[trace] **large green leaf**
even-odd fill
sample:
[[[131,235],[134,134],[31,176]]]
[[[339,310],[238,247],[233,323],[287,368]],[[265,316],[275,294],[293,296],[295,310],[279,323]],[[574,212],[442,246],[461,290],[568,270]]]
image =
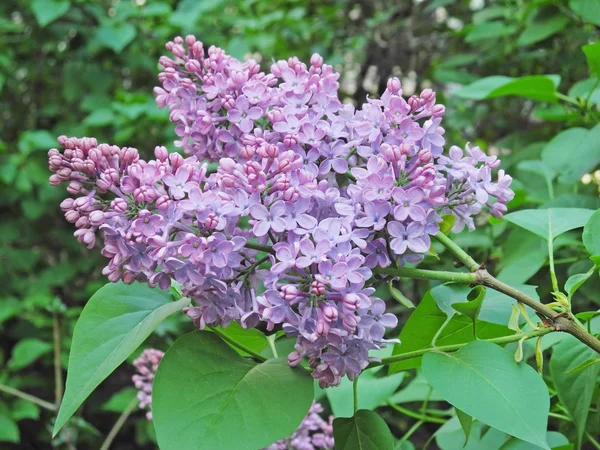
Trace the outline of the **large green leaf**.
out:
[[[526,282],[540,270],[548,259],[548,251],[546,243],[537,236],[532,233],[520,228],[516,228],[510,232],[504,246],[502,247],[503,253],[498,265],[498,273],[497,278],[509,284],[521,284]]]
[[[594,212],[591,210],[576,208],[548,208],[550,209],[523,210],[505,215],[505,219],[541,237],[547,241],[552,241],[561,234],[573,229],[583,227],[590,218]]]
[[[405,373],[397,373],[386,377],[381,375],[385,371],[378,368],[374,368],[362,372],[358,379],[358,407],[361,409],[367,409],[372,410],[380,406],[386,405],[387,400],[396,390],[402,382]],[[325,389],[326,394],[332,409],[333,413],[336,417],[347,417],[353,414],[353,383],[345,376],[338,387]]]
[[[484,423],[542,448],[548,448],[546,441],[546,431],[550,402],[547,387],[538,373],[528,365],[515,363],[512,355],[501,347],[485,341],[476,341],[470,343],[455,353],[444,353],[430,352],[423,357],[423,372],[428,382],[452,405]]]
[[[569,7],[579,16],[586,21],[590,22],[596,25],[600,25],[600,0],[569,0]]]
[[[518,78],[503,76],[491,76],[478,80],[454,93],[458,97],[477,100],[486,99],[504,96],[517,96],[537,100],[551,102],[556,102],[556,89],[560,81],[560,77],[556,75],[537,75]]]
[[[0,402],[0,442],[5,442],[20,443],[20,434],[18,426],[13,417],[11,417],[11,412],[8,408],[4,403]]]
[[[600,209],[594,213],[586,223],[584,227],[583,236],[583,242],[591,257],[592,256],[600,256]]]
[[[565,406],[569,415],[575,424],[580,442],[585,429],[589,409],[597,382],[597,378],[600,373],[600,365],[596,364],[591,365],[579,371],[567,373],[571,370],[588,360],[597,356],[596,352],[572,336],[568,335],[559,344],[554,347],[549,365],[550,372],[561,403]]]
[[[399,355],[418,350],[431,348],[432,339],[446,321],[448,316],[445,312],[441,310],[433,295],[432,291],[427,292],[418,306],[413,312],[403,327],[399,336],[401,343],[394,346],[393,355]],[[475,339],[473,332],[473,324],[469,317],[454,315],[437,338],[436,345],[441,346],[469,342]],[[480,321],[476,321],[477,339],[488,339],[513,334],[506,326]],[[419,367],[421,360],[420,356],[391,364],[388,372],[393,373],[402,370]],[[451,305],[447,305],[451,313],[455,312]],[[466,292],[463,301],[467,301]],[[441,292],[437,287],[439,297]]]
[[[221,333],[225,334],[225,335],[251,349],[258,353],[263,352],[269,345],[266,337],[260,330],[253,328],[245,329],[236,322],[232,322],[227,328],[219,328]],[[234,350],[244,356],[248,356],[244,351],[232,346]]]
[[[63,15],[69,10],[71,3],[69,0],[33,0],[31,4],[31,8],[39,25],[43,28]]]
[[[397,392],[388,399],[388,401],[395,404],[415,402],[421,402],[427,399],[431,401],[440,401],[444,399],[428,384],[421,371],[417,371],[415,378],[413,378],[407,386]]]
[[[336,418],[333,423],[333,431],[336,450],[392,450],[394,447],[393,437],[385,421],[376,412],[361,409],[357,411],[353,417],[345,418]]]
[[[184,449],[257,450],[289,435],[295,430],[307,413],[313,400],[313,380],[309,373],[301,367],[291,369],[284,358],[272,359],[260,364],[239,355],[213,333],[196,331],[179,338],[166,353],[161,362],[153,386],[153,420],[160,449]]]
[[[126,285],[122,283],[104,285],[93,295],[84,308],[75,326],[69,359],[66,389],[54,427],[55,435],[94,389],[124,361],[150,334],[166,317],[180,310],[189,303],[189,299],[184,299],[174,302],[169,292],[151,288],[142,284]]]

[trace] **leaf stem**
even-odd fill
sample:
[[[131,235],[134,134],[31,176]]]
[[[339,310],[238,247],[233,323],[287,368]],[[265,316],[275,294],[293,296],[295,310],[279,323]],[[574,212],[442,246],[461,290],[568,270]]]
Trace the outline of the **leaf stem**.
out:
[[[472,273],[441,271],[412,268],[403,268],[405,267],[394,268],[388,267],[390,268],[374,268],[373,273],[388,275],[392,276],[428,280],[437,280],[449,282],[469,283],[478,283],[477,273]]]
[[[114,439],[123,426],[130,415],[137,406],[139,401],[135,397],[127,406],[115,423],[100,448],[100,450],[108,450]]]
[[[223,340],[246,353],[250,355],[254,359],[260,362],[264,362],[268,359],[246,346],[233,339],[222,332],[219,328],[211,326],[207,326],[206,328],[211,331],[220,336]]]
[[[57,409],[55,405],[51,403],[32,395],[26,393],[17,389],[1,384],[0,385],[0,391],[20,398],[38,405],[42,407],[51,411],[56,411]]]
[[[422,356],[426,353],[431,352],[453,352],[458,350],[467,345],[469,342],[464,343],[455,344],[433,348],[426,348],[384,358],[382,358],[380,362],[372,362],[369,364],[369,368],[392,364],[397,362]],[[489,339],[485,341],[501,345],[519,341],[524,338],[528,339],[541,336],[556,331],[553,327],[542,327],[542,328],[524,333],[519,333],[512,335]]]
[[[479,264],[469,255],[451,239],[445,234],[441,232],[434,236],[434,237],[456,256],[458,260],[462,262],[471,272],[476,272],[480,268],[480,264]]]
[[[359,376],[357,376],[353,381],[353,399],[354,411],[355,415],[358,410],[358,382]]]
[[[55,405],[57,409],[60,405],[63,394],[63,378],[61,358],[61,321],[57,313],[53,313],[53,340],[54,358],[53,362],[54,366],[55,390]]]
[[[388,405],[397,411],[409,417],[415,418],[422,422],[430,422],[435,423],[442,424],[446,423],[446,420],[440,418],[428,416],[424,414],[419,414],[408,409],[404,408],[389,401],[388,400]]]

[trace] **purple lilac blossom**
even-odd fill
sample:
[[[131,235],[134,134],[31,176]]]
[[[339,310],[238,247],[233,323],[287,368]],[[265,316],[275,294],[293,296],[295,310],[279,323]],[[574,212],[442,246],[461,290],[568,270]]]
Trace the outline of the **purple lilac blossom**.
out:
[[[60,204],[68,221],[76,225],[75,237],[90,249],[103,237],[102,254],[110,260],[103,272],[111,281],[144,282],[166,290],[175,279],[195,305],[183,310],[198,327],[225,326],[235,320],[247,328],[265,324],[296,338],[296,347],[287,359],[292,366],[306,358],[321,386],[338,385],[344,375],[353,380],[370,362],[369,351],[386,346],[385,331],[396,326],[393,316],[385,313],[385,303],[373,296],[373,268],[419,263],[429,249],[432,236],[438,232],[442,214],[455,215],[454,231],[474,228],[474,216],[486,208],[496,217],[502,217],[512,196],[511,177],[498,168],[500,161],[475,147],[451,147],[447,156],[442,153],[445,140],[441,121],[445,111],[430,88],[405,100],[399,79],[392,77],[380,99],[370,99],[358,109],[342,103],[338,97],[339,75],[316,54],[307,65],[294,57],[274,63],[266,74],[253,59],[241,63],[214,45],[207,49],[192,36],[172,40],[166,46],[173,56],[159,58],[162,68],[155,94],[159,108],[167,107],[185,157],[156,146],[154,160],[142,161],[136,149],[97,143],[96,139],[58,137],[65,151],[49,150],[50,184],[66,183],[70,197]],[[215,173],[207,174],[208,161],[219,162]],[[258,253],[257,244],[273,250],[271,254]]]
[[[154,349],[147,349],[137,358],[132,362],[138,373],[133,375],[132,380],[135,386],[139,390],[137,395],[139,402],[140,409],[146,410],[146,416],[148,420],[152,420],[151,403],[152,405],[152,384],[159,364],[164,354],[162,351]]]

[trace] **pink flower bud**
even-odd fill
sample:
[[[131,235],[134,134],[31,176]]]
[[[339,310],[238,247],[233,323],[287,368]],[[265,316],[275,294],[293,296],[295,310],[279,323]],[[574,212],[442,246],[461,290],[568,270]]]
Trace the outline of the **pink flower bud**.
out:
[[[312,282],[311,287],[311,292],[316,295],[321,295],[325,294],[326,290],[326,285],[323,283],[319,281],[316,280]]]
[[[117,198],[112,201],[110,206],[113,211],[120,213],[124,213],[129,207],[127,203],[124,199],[120,198]]]
[[[336,321],[338,318],[338,309],[331,305],[326,305],[323,309],[323,317],[324,317],[326,321],[331,322]]]
[[[302,355],[295,351],[292,351],[288,356],[288,364],[292,367],[294,367],[300,364],[302,360]]]
[[[401,83],[399,79],[395,77],[388,79],[386,87],[392,93],[396,94],[400,91],[401,87]]]
[[[105,220],[103,211],[98,210],[94,210],[96,211],[92,211],[89,215],[89,220],[91,225],[95,226],[99,226],[103,224]]]
[[[354,311],[359,308],[360,302],[360,298],[358,295],[351,293],[344,295],[342,300],[344,307],[350,311]]]
[[[167,148],[163,146],[156,146],[154,150],[154,154],[157,159],[161,161],[166,161],[168,158],[169,154]]]
[[[326,336],[329,331],[329,325],[324,321],[318,321],[316,327],[315,331],[317,335],[322,336]]]

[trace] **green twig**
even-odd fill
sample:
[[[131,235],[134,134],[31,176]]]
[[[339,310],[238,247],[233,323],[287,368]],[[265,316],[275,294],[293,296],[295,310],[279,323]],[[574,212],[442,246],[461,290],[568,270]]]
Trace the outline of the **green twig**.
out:
[[[428,416],[424,414],[420,414],[407,409],[388,401],[388,405],[397,411],[405,415],[419,420],[423,422],[430,422],[435,423],[442,424],[446,423],[446,420],[440,418]]]
[[[380,362],[373,362],[369,364],[369,368],[392,364],[397,362],[422,356],[426,353],[431,352],[454,352],[469,344],[468,343],[463,343],[437,347],[435,348],[427,348],[388,357],[382,358]],[[539,329],[524,333],[518,333],[513,335],[500,337],[487,340],[489,342],[501,345],[519,341],[524,338],[527,339],[542,336],[556,330],[552,327],[543,327]]]
[[[114,439],[123,426],[130,415],[137,406],[139,401],[135,397],[127,406],[115,423],[100,448],[100,450],[108,450]]]
[[[26,393],[17,389],[1,384],[0,385],[0,391],[1,391],[28,401],[48,410],[52,411],[56,411],[57,409],[55,405],[51,403],[41,399],[37,397]]]
[[[219,329],[211,326],[207,326],[207,329],[211,331],[220,336],[223,340],[253,357],[256,361],[263,362],[267,360],[267,358],[263,356],[246,346],[240,343],[228,336]]]

